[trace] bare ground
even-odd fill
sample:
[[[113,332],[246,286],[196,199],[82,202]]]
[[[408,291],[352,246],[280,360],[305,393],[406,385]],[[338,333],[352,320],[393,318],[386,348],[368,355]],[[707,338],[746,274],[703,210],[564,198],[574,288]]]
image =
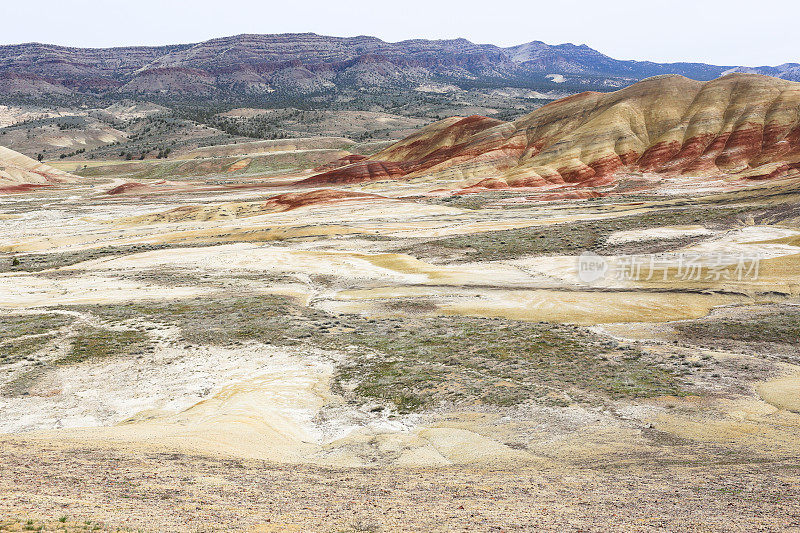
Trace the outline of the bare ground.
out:
[[[17,515],[19,519],[70,516],[103,523],[104,527],[172,531],[487,531],[579,530],[584,531],[800,531],[800,497],[795,489],[800,481],[800,462],[793,460],[766,461],[735,457],[691,464],[645,464],[627,461],[587,467],[501,470],[468,468],[410,469],[330,469],[172,454],[124,453],[98,449],[37,445],[7,439],[1,442],[3,459],[0,469],[0,512]]]
[[[163,186],[141,196],[111,198],[100,167],[97,180],[69,189],[1,199],[0,316],[0,366],[7,435],[0,436],[0,531],[474,531],[754,531],[800,531],[799,478],[798,345],[799,246],[794,196],[723,195],[704,200],[539,204],[527,198],[512,210],[491,207],[510,198],[475,198],[474,205],[443,205],[413,197],[435,186],[425,180],[351,187],[392,197],[366,203],[306,206],[287,213],[268,212],[261,204],[288,184],[257,183],[270,191],[218,187],[224,176]],[[612,281],[591,288],[576,282],[576,255],[586,249],[610,255],[688,250],[711,252],[759,251],[766,254],[760,278],[744,284]],[[277,430],[293,412],[300,429],[334,428],[300,464],[273,463]],[[312,378],[305,379],[312,354],[327,357]],[[298,431],[288,448],[308,448],[310,438]],[[60,426],[62,412],[80,415],[69,428]],[[177,207],[200,216],[173,216]],[[312,403],[299,413],[300,398]]]

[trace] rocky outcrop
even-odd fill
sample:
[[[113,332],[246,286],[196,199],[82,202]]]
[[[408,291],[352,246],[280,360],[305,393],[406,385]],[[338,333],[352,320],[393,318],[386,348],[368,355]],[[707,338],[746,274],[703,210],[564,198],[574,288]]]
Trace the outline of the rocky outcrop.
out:
[[[553,184],[608,185],[621,173],[640,172],[669,175],[740,175],[749,179],[777,178],[800,168],[800,84],[753,74],[733,74],[706,83],[677,76],[654,77],[613,93],[583,93],[553,102],[511,123],[483,117],[451,118],[431,125],[363,161],[309,178],[308,183],[349,183],[388,178],[428,176],[451,178],[479,178],[472,188],[533,187]]]

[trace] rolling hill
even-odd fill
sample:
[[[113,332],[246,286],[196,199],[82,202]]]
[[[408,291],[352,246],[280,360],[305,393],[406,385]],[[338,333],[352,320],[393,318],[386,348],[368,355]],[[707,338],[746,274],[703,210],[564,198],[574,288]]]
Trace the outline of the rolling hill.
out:
[[[65,172],[61,171],[4,147],[0,146],[0,192],[24,191],[29,189],[61,183],[67,183],[74,182],[77,178]]]
[[[586,92],[558,100],[512,122],[477,116],[449,118],[430,125],[367,159],[308,178],[309,183],[349,183],[379,179],[403,179],[421,176],[438,176],[452,178],[486,178],[477,185],[491,188],[556,184],[605,185],[613,182],[621,172],[635,172],[668,175],[736,175],[751,179],[778,177],[800,169],[800,84],[765,76],[738,73],[704,83],[675,75],[654,77],[612,93]]]

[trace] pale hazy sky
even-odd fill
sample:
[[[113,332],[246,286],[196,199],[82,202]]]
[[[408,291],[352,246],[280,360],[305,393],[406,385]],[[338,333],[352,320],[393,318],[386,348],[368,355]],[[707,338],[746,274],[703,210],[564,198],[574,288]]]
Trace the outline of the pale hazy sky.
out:
[[[578,0],[520,1],[514,0],[448,1],[426,0],[321,1],[181,0],[139,0],[117,1],[79,0],[0,0],[0,16],[3,20],[0,43],[43,42],[65,45],[97,47],[143,44],[187,43],[242,33],[312,32],[340,36],[372,35],[391,42],[411,38],[466,38],[475,42],[507,46],[539,39],[552,44],[567,42],[584,43],[614,58],[662,61],[695,61],[726,65],[773,65],[800,60],[800,0],[621,0]]]

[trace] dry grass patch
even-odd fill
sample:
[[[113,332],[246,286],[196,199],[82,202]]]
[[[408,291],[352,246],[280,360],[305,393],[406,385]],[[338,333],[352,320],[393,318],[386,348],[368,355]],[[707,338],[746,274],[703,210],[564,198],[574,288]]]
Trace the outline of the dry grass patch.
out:
[[[148,344],[148,337],[146,333],[134,330],[120,331],[115,331],[96,328],[84,328],[72,341],[71,348],[68,355],[56,361],[57,365],[67,365],[100,360],[112,357],[129,356],[143,349]]]
[[[611,399],[681,394],[681,386],[672,372],[640,350],[607,341],[581,327],[465,317],[420,317],[417,309],[410,309],[407,319],[370,319],[355,315],[333,315],[294,304],[290,299],[274,296],[224,299],[86,307],[82,308],[110,321],[124,321],[134,318],[181,327],[182,343],[228,345],[249,341],[282,346],[305,346],[343,352],[347,356],[339,363],[332,387],[353,404],[377,403],[405,413],[446,403],[452,404],[509,406],[529,400],[558,406],[578,402],[596,403]]]

